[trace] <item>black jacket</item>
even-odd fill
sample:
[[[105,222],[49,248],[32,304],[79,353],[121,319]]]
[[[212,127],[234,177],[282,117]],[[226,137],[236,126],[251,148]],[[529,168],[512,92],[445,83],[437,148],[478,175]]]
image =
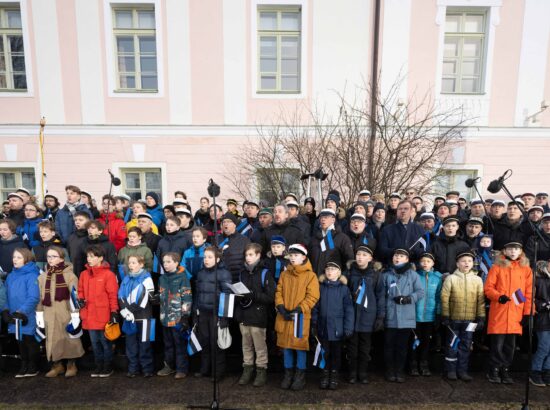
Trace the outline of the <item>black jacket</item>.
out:
[[[6,274],[12,271],[13,267],[13,263],[12,259],[14,250],[18,248],[23,248],[27,249],[27,247],[20,236],[15,235],[9,240],[0,239],[0,267],[4,273],[0,273],[0,277],[2,277]]]
[[[246,326],[250,326],[266,328],[269,310],[273,308],[276,286],[273,278],[262,262],[260,260],[251,271],[245,266],[240,275],[240,280],[248,289],[252,291],[252,297],[239,297],[236,302],[235,317],[238,322]],[[265,274],[261,273],[265,270]]]
[[[435,262],[434,269],[442,273],[452,273],[457,269],[456,260],[456,256],[461,253],[470,251],[470,246],[463,240],[455,236],[456,237],[438,237],[431,247],[431,252],[435,258]]]
[[[409,250],[412,262],[416,260],[424,250],[420,244],[415,244],[420,237],[423,236],[424,232],[423,228],[413,222],[406,223],[406,225],[400,222],[395,223],[390,225],[386,225],[381,232],[378,244],[377,254],[385,263],[390,264],[393,256],[394,250],[399,248]],[[415,246],[411,249],[414,244]]]
[[[352,244],[348,236],[338,230],[332,229],[331,232],[333,243],[333,248],[331,249],[329,245],[328,236],[323,237],[322,232],[320,231],[316,231],[310,243],[308,256],[311,262],[313,271],[319,276],[323,274],[328,261],[334,261],[339,262],[343,272],[348,261],[353,261],[355,257]],[[325,247],[323,252],[322,243]]]
[[[251,242],[248,238],[237,232],[227,237],[224,235],[218,237],[218,246],[223,252],[222,260],[225,268],[229,270],[231,274],[233,283],[237,282],[244,263],[244,253],[245,247]]]
[[[262,247],[264,255],[270,250],[271,240],[272,236],[279,235],[285,238],[287,247],[293,244],[304,244],[305,239],[303,234],[301,230],[296,226],[287,221],[283,224],[279,225],[273,223],[269,228],[265,228],[260,244]]]
[[[311,227],[306,217],[299,215],[297,217],[290,219],[290,223],[298,228],[302,233],[304,237],[304,241],[303,244],[307,246],[308,246],[310,242],[311,232]]]
[[[528,232],[525,231],[525,225],[522,225],[521,221],[515,224],[510,224],[507,218],[503,217],[502,223],[495,224],[494,231],[494,249],[499,251],[503,249],[506,244],[510,242],[518,242],[524,245],[527,238]]]
[[[376,271],[369,266],[367,269],[360,269],[354,262],[348,273],[348,283],[352,298],[354,302],[355,314],[355,321],[354,330],[357,332],[365,332],[369,333],[373,331],[373,327],[376,319],[377,309],[377,298],[376,293],[382,274]],[[355,303],[359,294],[363,282],[365,283],[367,302],[367,306],[365,309],[364,304],[359,304]]]
[[[365,228],[363,232],[359,234],[356,234],[350,230],[348,230],[347,234],[351,241],[353,247],[354,253],[356,252],[358,247],[362,245],[366,245],[374,252],[377,246],[377,241],[369,231]]]
[[[86,229],[76,230],[70,235],[66,245],[70,260],[73,264],[73,270],[76,276],[79,277],[81,272],[85,270],[86,258],[82,259],[79,253],[82,249],[86,249],[87,239],[88,237]]]
[[[535,305],[537,313],[535,317],[535,325],[534,327],[536,331],[550,331],[550,311],[542,306],[545,304],[550,303],[550,274],[542,270],[546,268],[546,261],[542,261],[540,268],[537,272],[536,280]]]
[[[19,209],[21,210],[10,210],[8,213],[7,218],[13,221],[18,226],[22,226],[25,219],[24,209]]]
[[[195,285],[195,293],[193,306],[200,312],[213,312],[214,308],[214,295],[219,299],[220,292],[229,293],[231,292],[227,284],[231,282],[231,276],[230,272],[222,267],[218,267],[216,268],[205,268],[198,272]],[[217,273],[217,284],[215,279]],[[219,303],[218,299],[215,304]]]
[[[546,245],[542,240],[538,239],[537,260],[540,261],[546,261],[550,260],[550,234],[546,234],[541,229],[541,233],[546,242]],[[525,255],[529,258],[533,271],[535,271],[535,242],[538,237],[539,236],[533,235],[527,239],[525,247]]]
[[[155,255],[161,238],[159,235],[155,234],[151,231],[150,231],[146,233],[144,233],[142,238],[142,242],[146,244],[147,246],[151,251],[153,255]]]
[[[84,241],[80,242],[80,246],[76,253],[75,257],[73,261],[74,272],[78,272],[77,277],[82,271],[86,270],[85,266],[87,262],[87,256],[86,249],[92,245],[99,245],[103,248],[105,253],[104,262],[107,262],[111,271],[115,273],[118,271],[118,265],[116,251],[115,247],[109,240],[106,235],[102,234],[97,238],[93,240],[87,236]]]
[[[181,259],[184,251],[190,247],[192,243],[187,236],[184,231],[179,230],[171,234],[167,233],[159,240],[157,248],[156,255],[159,260],[159,262],[162,261],[162,256],[169,252],[175,252],[179,254]]]

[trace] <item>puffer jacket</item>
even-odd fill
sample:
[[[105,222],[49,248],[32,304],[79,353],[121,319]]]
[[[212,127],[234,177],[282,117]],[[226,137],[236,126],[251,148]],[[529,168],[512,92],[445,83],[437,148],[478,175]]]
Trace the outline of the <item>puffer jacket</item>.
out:
[[[118,292],[118,301],[120,310],[127,309],[133,314],[135,319],[148,319],[152,317],[152,309],[151,298],[154,292],[154,285],[150,273],[143,269],[137,274],[128,273],[121,282]]]
[[[435,258],[435,262],[434,269],[444,274],[454,272],[456,269],[456,256],[462,253],[470,251],[469,245],[464,241],[456,236],[454,237],[445,237],[439,236],[432,246],[431,251]]]
[[[192,246],[185,250],[181,260],[180,265],[184,267],[186,274],[189,279],[196,277],[199,271],[204,268],[203,259],[204,261],[204,251],[208,245],[206,243],[198,247]]]
[[[354,306],[348,286],[348,282],[345,276],[341,275],[337,281],[329,281],[324,274],[319,277],[320,287],[320,297],[312,312],[312,327],[316,328],[319,339],[327,341],[342,341],[346,334],[352,334],[354,330]]]
[[[422,270],[417,271],[417,273],[420,278],[425,293],[424,297],[416,305],[416,322],[432,322],[435,320],[435,316],[441,314],[441,299],[442,277],[441,273],[433,270],[429,272]]]
[[[31,219],[25,218],[22,225],[18,226],[16,230],[17,235],[21,236],[28,248],[31,248],[38,245],[40,238],[39,234],[38,225],[43,219],[38,217]]]
[[[160,276],[159,281],[160,311],[160,320],[162,325],[166,327],[174,327],[178,325],[182,317],[190,317],[192,310],[192,293],[190,283],[184,268],[179,266],[177,271],[173,272],[165,272],[165,274]]]
[[[152,217],[153,221],[153,222],[157,227],[161,227],[165,220],[165,218],[163,209],[161,205],[157,205],[153,207],[151,207],[147,206],[146,212]]]
[[[385,319],[384,323],[387,328],[395,328],[399,329],[412,328],[416,328],[416,303],[424,297],[424,290],[420,278],[413,269],[412,264],[407,264],[399,267],[392,266],[388,271],[383,274],[383,279],[377,285],[383,289],[377,289],[377,293],[380,297],[377,307],[377,317],[381,317]],[[398,296],[410,296],[412,300],[411,304],[400,305],[395,303],[394,298]]]
[[[145,261],[144,266],[145,270],[151,272],[153,267],[153,255],[151,251],[144,242],[138,245],[134,246],[127,245],[121,249],[118,254],[118,262],[119,266],[118,269],[120,270],[121,266],[119,265],[123,265],[126,273],[127,270],[128,258],[131,256],[141,255]]]
[[[236,232],[228,236],[222,235],[218,238],[218,247],[223,251],[222,261],[224,265],[231,273],[233,283],[237,283],[244,261],[244,253],[245,247],[251,242],[248,238],[237,232]]]
[[[377,271],[370,267],[361,270],[354,261],[348,274],[348,281],[349,287],[353,300],[356,301],[360,291],[361,286],[365,283],[366,289],[367,307],[365,308],[364,304],[360,304],[354,303],[355,311],[355,331],[369,333],[373,331],[373,327],[376,319],[378,300],[380,296],[376,294],[378,288],[378,284],[382,278],[382,273]]]
[[[535,328],[536,331],[550,331],[550,273],[547,268],[547,261],[540,261],[538,265],[536,280],[535,307],[536,305]]]
[[[20,268],[14,268],[8,276],[6,280],[7,298],[7,308],[11,314],[18,312],[22,313],[27,316],[28,321],[26,325],[22,326],[22,334],[27,335],[34,335],[36,327],[36,308],[40,300],[40,291],[38,281],[38,277],[40,273],[38,268],[34,262],[29,262]],[[11,323],[8,327],[8,332],[14,334],[15,332],[15,324]]]
[[[489,271],[485,285],[485,295],[490,300],[490,304],[488,326],[488,334],[522,334],[522,330],[521,321],[524,315],[529,315],[532,301],[532,285],[533,275],[527,258],[523,253],[516,261],[511,261],[502,254],[497,256],[493,265]],[[505,304],[501,304],[497,301],[501,295],[505,295],[512,299],[512,296],[519,288],[526,299],[525,303],[521,303],[517,305],[511,300]]]
[[[473,270],[465,274],[456,269],[453,274],[448,276],[443,283],[441,295],[442,316],[448,317],[452,320],[468,321],[472,321],[479,317],[485,317],[485,300],[483,292],[483,281]]]
[[[13,235],[9,240],[0,239],[0,267],[2,272],[0,272],[0,279],[4,278],[8,273],[12,271],[13,267],[13,263],[12,258],[14,250],[18,248],[27,248],[23,241],[21,237],[17,235]]]
[[[196,288],[193,305],[198,312],[214,312],[214,295],[218,300],[220,293],[232,293],[228,285],[232,283],[231,273],[222,267],[218,266],[219,267],[207,268],[202,269],[197,275],[196,282]],[[217,284],[215,279],[216,275],[215,269],[217,269]]]
[[[118,285],[115,275],[110,269],[108,263],[104,262],[102,266],[92,267],[86,265],[86,269],[80,275],[78,287],[78,299],[85,299],[85,306],[79,310],[83,329],[94,330],[103,330],[106,324],[110,319],[110,313],[118,311],[118,299],[117,301]]]
[[[99,219],[105,227],[103,232],[108,238],[110,242],[114,245],[117,252],[125,246],[127,237],[126,226],[122,216],[113,212],[108,214],[102,213]]]
[[[179,230],[173,233],[166,233],[160,240],[157,248],[156,255],[159,261],[163,261],[162,260],[163,255],[169,252],[174,252],[178,254],[180,258],[183,254],[185,250],[192,246],[192,241],[190,241],[188,237],[184,231]]]

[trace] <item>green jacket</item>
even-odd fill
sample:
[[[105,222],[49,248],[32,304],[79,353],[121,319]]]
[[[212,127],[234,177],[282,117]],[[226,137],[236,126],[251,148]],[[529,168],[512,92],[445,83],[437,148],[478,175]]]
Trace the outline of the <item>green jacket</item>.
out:
[[[144,242],[139,245],[135,246],[131,246],[127,245],[121,249],[118,254],[118,263],[124,265],[126,272],[127,268],[128,257],[132,256],[139,255],[143,256],[145,260],[144,269],[149,272],[152,272],[153,268],[153,255],[151,251]]]

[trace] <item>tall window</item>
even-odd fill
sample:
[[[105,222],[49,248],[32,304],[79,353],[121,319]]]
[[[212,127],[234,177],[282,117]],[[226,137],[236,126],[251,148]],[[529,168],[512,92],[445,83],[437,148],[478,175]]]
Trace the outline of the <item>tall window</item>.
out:
[[[152,169],[126,169],[122,170],[123,180],[123,186],[124,192],[134,200],[145,199],[146,193],[152,191],[158,193],[162,198],[162,174],[160,169],[150,168]]]
[[[291,193],[300,194],[300,173],[299,169],[286,168],[284,169],[278,169],[258,168],[256,173],[258,188],[258,195],[260,200],[265,200],[270,204],[277,204],[286,194]]]
[[[435,183],[434,190],[435,193],[444,193],[453,190],[460,192],[461,196],[469,200],[475,196],[475,190],[472,188],[467,188],[465,185],[466,180],[470,178],[477,178],[477,170],[446,170],[437,179]]]
[[[301,38],[301,9],[296,7],[282,8],[274,8],[260,7],[258,11],[258,91],[272,93],[299,93],[301,88],[300,81],[301,64],[300,60]]]
[[[0,172],[0,191],[2,200],[6,200],[9,193],[14,192],[20,187],[26,188],[30,191],[31,195],[35,195],[36,186],[35,179],[35,171],[32,169],[2,169]]]
[[[471,94],[482,94],[485,63],[485,53],[487,12],[484,8],[476,11],[455,11],[448,9],[446,17],[445,32],[442,89],[442,93]]]
[[[16,7],[7,6],[3,8],[0,4],[0,91],[25,91],[27,87],[22,28],[20,9]]]
[[[113,20],[117,79],[117,89],[121,91],[141,91],[154,92],[158,90],[157,60],[156,44],[155,15],[154,7],[126,8],[113,8]]]

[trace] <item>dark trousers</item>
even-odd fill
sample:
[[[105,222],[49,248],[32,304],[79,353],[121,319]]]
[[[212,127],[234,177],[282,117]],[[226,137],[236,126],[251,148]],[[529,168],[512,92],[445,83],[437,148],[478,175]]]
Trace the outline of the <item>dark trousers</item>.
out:
[[[517,334],[491,334],[490,356],[489,361],[492,368],[508,367],[512,364],[514,356],[516,343]]]
[[[407,357],[408,348],[407,347],[411,330],[410,328],[403,329],[391,328],[386,328],[384,338],[384,355],[386,366],[386,370],[391,373],[399,373],[403,372]]]
[[[128,361],[128,373],[139,373],[140,369],[145,374],[153,373],[154,369],[153,348],[152,350],[151,342],[141,342],[142,332],[142,322],[138,320],[137,325],[138,331],[134,334],[130,335],[126,335],[126,354]]]
[[[366,373],[368,364],[371,359],[370,355],[371,345],[371,332],[355,332],[348,343],[349,363],[349,368],[351,372],[357,371],[362,374]]]
[[[39,345],[34,336],[28,335],[23,335],[23,340],[18,341],[18,345],[21,358],[23,365],[26,365],[28,370],[38,370],[39,362]]]
[[[182,332],[174,327],[166,327],[162,327],[163,332],[164,346],[164,360],[171,369],[175,368],[178,373],[187,373],[189,368],[187,349],[187,341]]]
[[[410,345],[411,354],[410,355],[411,362],[419,361],[420,362],[428,362],[429,359],[430,347],[432,337],[434,328],[433,326],[433,322],[417,322],[415,333],[420,343],[415,350],[412,350],[412,342]]]
[[[341,367],[341,363],[342,347],[343,341],[333,341],[321,340],[321,344],[325,352],[325,361],[326,365],[325,370],[339,371]]]
[[[450,326],[454,333],[447,329],[445,363],[447,372],[452,372],[462,374],[467,373],[471,346],[474,332],[467,332],[466,328],[472,322],[468,321],[453,321]],[[450,347],[455,333],[460,340],[456,348]]]
[[[204,312],[202,310],[198,316],[198,335],[199,341],[202,347],[201,358],[201,368],[200,372],[204,375],[210,374],[214,375],[214,358],[213,352],[216,351],[216,361],[215,365],[216,369],[215,376],[222,376],[225,370],[225,351],[219,348],[217,344],[217,325],[218,317],[212,312]]]
[[[89,330],[89,334],[91,342],[94,355],[94,359],[95,363],[100,365],[107,364],[111,364],[113,359],[112,342],[105,338],[103,330]]]

